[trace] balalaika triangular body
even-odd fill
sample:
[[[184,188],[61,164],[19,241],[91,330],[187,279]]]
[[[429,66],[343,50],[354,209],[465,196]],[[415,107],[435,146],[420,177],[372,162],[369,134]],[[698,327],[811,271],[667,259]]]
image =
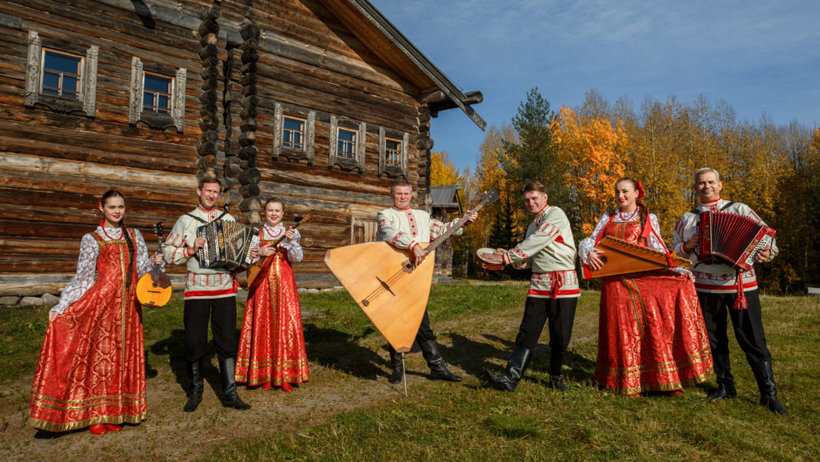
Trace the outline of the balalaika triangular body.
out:
[[[394,248],[385,242],[372,242],[331,249],[326,253],[325,262],[360,307],[397,352],[409,352],[423,317],[430,291],[435,258],[433,253],[428,255],[419,267],[408,266],[411,252]]]

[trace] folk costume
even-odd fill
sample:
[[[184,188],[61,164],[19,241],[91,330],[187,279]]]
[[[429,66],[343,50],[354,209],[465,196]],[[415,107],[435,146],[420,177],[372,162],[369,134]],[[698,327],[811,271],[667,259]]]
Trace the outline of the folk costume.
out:
[[[224,268],[205,268],[200,266],[194,246],[197,228],[218,219],[225,221],[235,221],[232,216],[215,208],[207,210],[199,205],[195,210],[180,217],[175,224],[163,247],[164,261],[175,264],[186,264],[188,270],[184,295],[185,358],[187,374],[190,382],[189,399],[184,408],[187,413],[195,410],[202,398],[204,383],[200,361],[207,354],[207,341],[208,323],[210,319],[222,380],[224,406],[245,409],[250,408],[237,396],[235,378],[235,362],[237,347],[235,332],[236,326],[236,308],[235,297],[239,285],[232,273]]]
[[[531,269],[532,273],[523,316],[515,343],[515,347],[504,374],[498,375],[486,371],[485,376],[495,388],[512,392],[523,375],[547,320],[550,337],[550,376],[551,386],[562,391],[566,390],[561,372],[564,354],[570,341],[577,303],[580,292],[575,267],[576,249],[569,221],[562,209],[546,204],[529,225],[524,240],[516,246],[502,254],[502,261],[519,269]]]
[[[94,233],[83,235],[76,274],[63,291],[59,303],[51,309],[59,314],[48,326],[34,376],[28,423],[36,428],[54,432],[68,431],[99,424],[141,423],[147,413],[143,331],[140,306],[136,299],[136,284],[138,277],[150,270],[152,265],[143,237],[137,229],[128,229],[131,246],[120,228],[104,228],[99,226]]]
[[[718,261],[708,263],[700,261],[697,253],[684,251],[684,243],[697,232],[700,213],[705,211],[734,213],[755,219],[758,223],[763,223],[759,216],[746,204],[717,199],[700,205],[682,216],[675,229],[673,239],[673,249],[680,255],[687,257],[694,263],[692,270],[714,359],[718,390],[710,394],[710,398],[721,399],[734,397],[736,393],[733,376],[730,371],[727,325],[727,312],[732,321],[735,336],[753,371],[761,394],[760,403],[776,413],[787,414],[776,398],[777,393],[772,371],[771,354],[767,346],[763,326],[755,270],[742,271]],[[776,257],[779,251],[773,239],[769,261]]]
[[[632,395],[650,391],[674,392],[704,381],[711,370],[712,362],[704,321],[699,308],[697,295],[689,271],[675,267],[674,269],[617,275],[602,278],[599,321],[598,345],[595,378],[599,386],[617,394]],[[632,213],[619,212],[603,214],[590,237],[582,240],[579,246],[579,256],[585,264],[588,256],[603,236],[610,236],[664,252],[668,251],[659,233],[660,226],[657,217],[651,213],[642,227],[638,208]]]
[[[253,386],[262,385],[265,389],[273,385],[288,390],[290,384],[308,382],[309,370],[302,327],[300,303],[291,263],[301,262],[303,255],[299,231],[294,229],[295,235],[293,240],[286,239],[282,240],[276,253],[266,258],[273,259],[266,272],[259,275],[263,281],[248,295],[239,343],[239,351],[237,359],[236,381]],[[260,246],[270,245],[282,237],[287,229],[280,224],[274,228],[266,223],[260,231]]]
[[[416,246],[428,243],[447,231],[458,221],[457,219],[447,223],[432,219],[426,211],[411,208],[401,209],[394,207],[390,207],[379,212],[377,216],[378,228],[378,240],[382,240],[399,249],[412,251]],[[462,381],[461,377],[452,374],[446,367],[437,344],[435,335],[431,328],[428,313],[426,308],[415,340],[421,349],[431,371],[430,378],[435,380]],[[391,384],[400,382],[404,372],[402,359],[392,346],[388,345],[392,367]],[[464,231],[458,228],[453,235],[459,235]]]

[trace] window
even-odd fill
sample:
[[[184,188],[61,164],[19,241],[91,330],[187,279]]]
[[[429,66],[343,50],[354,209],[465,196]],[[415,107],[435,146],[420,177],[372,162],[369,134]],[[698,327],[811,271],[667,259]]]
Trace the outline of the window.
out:
[[[171,97],[173,80],[169,77],[159,75],[145,72],[143,84],[144,85],[143,100],[143,111],[164,114],[170,114],[171,110]]]
[[[305,121],[297,118],[285,116],[283,120],[282,146],[287,148],[301,150],[304,148],[305,129]]]
[[[378,230],[378,224],[375,218],[371,216],[353,216],[351,219],[351,244],[356,244],[376,241]]]
[[[184,132],[185,114],[185,92],[187,72],[184,68],[177,69],[154,63],[143,63],[138,57],[132,57],[129,115],[129,124],[134,125],[142,123],[153,129],[163,130],[169,128],[174,128],[180,133]]]
[[[314,153],[315,111],[289,106],[276,102],[274,108],[273,139],[273,158],[278,160],[281,155],[289,161],[307,160],[308,165],[313,165]]]
[[[355,158],[356,150],[355,152],[356,132],[349,130],[339,128],[338,133],[337,156],[347,158]]]
[[[26,92],[24,103],[26,107],[44,106],[56,112],[65,113],[80,112],[89,117],[95,117],[96,81],[99,48],[95,45],[85,48],[78,44],[55,38],[41,38],[37,32],[29,31],[26,70]]]
[[[364,173],[365,167],[366,133],[366,124],[363,122],[358,122],[344,118],[341,118],[335,115],[331,115],[330,122],[329,166],[337,165],[343,170],[354,170],[358,169],[360,173]]]
[[[67,97],[73,99],[79,99],[80,91],[80,78],[82,67],[83,57],[47,49],[43,49],[42,79],[41,88],[41,94]]]
[[[409,133],[401,133],[380,127],[379,132],[379,174],[385,174],[394,178],[401,176],[407,177],[408,173],[409,145]]]
[[[388,139],[385,142],[385,160],[386,166],[391,167],[400,167],[401,165],[400,151],[401,143],[402,142],[398,140]]]

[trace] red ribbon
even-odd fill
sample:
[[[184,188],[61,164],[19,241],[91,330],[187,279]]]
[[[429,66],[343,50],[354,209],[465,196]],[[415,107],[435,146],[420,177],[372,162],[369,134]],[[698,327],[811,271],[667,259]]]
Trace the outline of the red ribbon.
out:
[[[642,199],[645,195],[645,191],[642,186],[642,184],[639,180],[637,183],[638,194],[637,198],[640,199]]]

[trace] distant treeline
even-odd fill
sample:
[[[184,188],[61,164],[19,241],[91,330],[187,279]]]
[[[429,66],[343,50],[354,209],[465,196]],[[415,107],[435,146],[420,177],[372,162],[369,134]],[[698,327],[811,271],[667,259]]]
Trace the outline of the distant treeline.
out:
[[[582,106],[551,111],[548,101],[535,88],[529,91],[510,124],[490,128],[482,144],[474,171],[458,172],[443,152],[433,153],[432,184],[460,183],[466,204],[471,204],[485,188],[497,188],[502,198],[481,215],[478,225],[467,228],[466,237],[456,242],[456,268],[463,268],[478,247],[510,247],[521,239],[531,218],[521,206],[518,188],[528,179],[540,179],[548,188],[549,202],[567,211],[577,242],[589,234],[603,211],[614,210],[613,188],[615,180],[626,175],[642,182],[647,193],[644,202],[660,220],[663,238],[671,245],[672,231],[679,217],[698,203],[692,189],[694,172],[701,167],[712,167],[720,173],[723,184],[722,198],[748,204],[775,230],[780,254],[772,263],[757,266],[760,288],[767,293],[800,293],[810,286],[820,286],[820,129],[797,124],[776,125],[764,115],[758,122],[738,121],[731,107],[722,102],[712,103],[701,97],[687,105],[670,96],[666,101],[644,100],[638,109],[625,98],[611,104],[594,91],[588,92]]]

